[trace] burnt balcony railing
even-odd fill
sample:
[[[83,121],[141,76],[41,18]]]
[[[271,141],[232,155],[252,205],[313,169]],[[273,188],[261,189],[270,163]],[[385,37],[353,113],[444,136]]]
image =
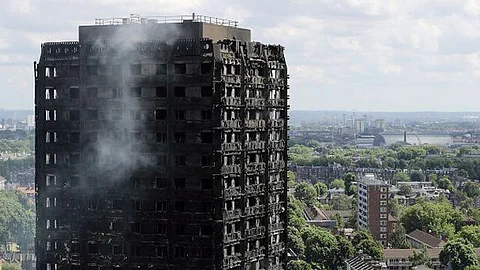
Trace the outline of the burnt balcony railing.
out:
[[[269,163],[269,169],[277,170],[281,170],[281,169],[285,168],[285,162],[283,161],[274,161]]]
[[[285,145],[285,142],[282,140],[278,141],[269,141],[269,148],[276,149],[284,149]]]
[[[263,214],[265,210],[263,209],[265,209],[263,205],[256,205],[258,206],[245,207],[245,215],[248,216],[254,215]]]
[[[279,222],[281,223],[270,224],[269,226],[269,230],[272,231],[279,231],[284,229],[285,227],[283,222]]]
[[[227,256],[224,258],[223,263],[224,268],[232,268],[240,265],[242,260],[241,254],[238,253],[233,255]]]
[[[246,251],[245,254],[246,259],[252,259],[264,256],[265,254],[264,249],[266,249],[262,246],[257,249]]]
[[[245,123],[245,127],[248,128],[264,128],[266,127],[265,120],[247,120]]]
[[[228,106],[241,106],[242,104],[242,102],[240,98],[234,97],[223,97],[221,102]]]
[[[266,80],[264,77],[255,76],[251,76],[246,78],[246,83],[248,84],[252,84],[256,85],[261,84],[265,84]]]
[[[249,172],[259,172],[264,171],[266,166],[265,163],[261,162],[257,163],[250,163],[246,165],[246,171]]]
[[[240,129],[241,127],[241,121],[239,120],[222,120],[221,123],[221,127],[224,128]]]
[[[225,234],[224,237],[224,242],[231,242],[239,240],[242,238],[241,232],[232,232],[234,233]]]
[[[271,182],[273,183],[269,183],[269,186],[270,190],[276,191],[274,190],[280,190],[284,189],[284,183],[282,182]]]
[[[253,107],[261,107],[265,106],[265,99],[261,98],[245,98],[246,106]]]
[[[248,193],[258,193],[263,192],[265,187],[264,184],[257,184],[255,185],[249,185],[245,186],[245,192]]]
[[[241,83],[241,79],[239,75],[223,75],[222,77],[225,83],[234,84],[239,84]]]
[[[282,128],[284,127],[284,123],[285,123],[283,119],[271,119],[269,122],[269,126],[273,128]]]
[[[279,243],[271,245],[271,247],[270,252],[274,254],[281,253],[285,250],[285,244],[281,242],[282,243]]]
[[[282,212],[285,210],[284,206],[285,207],[283,202],[279,202],[277,203],[273,203],[269,205],[269,211],[272,212]]]
[[[235,143],[223,143],[221,146],[222,151],[239,151],[243,148],[242,147],[241,143],[237,142],[233,142]]]
[[[252,237],[256,236],[263,235],[265,234],[266,230],[264,226],[260,226],[262,227],[256,227],[248,229],[245,230],[245,237]]]
[[[222,166],[221,171],[222,174],[237,174],[241,173],[241,167],[238,165],[225,165],[227,166]]]
[[[266,145],[265,141],[249,141],[245,143],[245,146],[247,150],[260,150],[265,149],[265,145]]]
[[[281,107],[285,106],[285,100],[283,99],[272,99],[268,100],[268,105],[270,106]]]
[[[242,195],[242,192],[241,187],[231,187],[233,188],[228,188],[224,190],[224,193],[225,197],[229,197],[238,196]]]
[[[233,210],[224,210],[223,215],[223,219],[227,220],[238,219],[241,217],[241,210],[239,209],[235,209]]]

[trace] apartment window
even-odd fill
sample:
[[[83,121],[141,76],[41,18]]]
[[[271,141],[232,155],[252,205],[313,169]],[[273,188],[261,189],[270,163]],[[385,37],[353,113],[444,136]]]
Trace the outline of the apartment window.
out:
[[[380,234],[380,239],[386,239],[387,237],[387,235],[385,234]]]
[[[202,97],[211,97],[213,93],[213,87],[211,86],[204,86],[206,87],[201,87],[201,93]]]
[[[387,230],[387,228],[385,227],[380,227],[380,232],[386,232]]]
[[[176,156],[175,158],[175,162],[176,166],[185,166],[186,164],[186,157],[184,156]]]
[[[112,209],[115,210],[122,210],[123,206],[123,201],[121,200],[113,200],[112,205]]]
[[[174,67],[175,71],[175,74],[186,74],[186,64],[184,63],[175,63]]]
[[[131,223],[130,226],[130,231],[133,233],[140,233],[141,231],[141,227],[140,223],[136,222],[135,223]]]
[[[55,88],[46,88],[45,93],[45,99],[49,100],[50,99],[56,99],[58,98],[57,91]]]
[[[80,177],[76,176],[71,176],[70,179],[70,186],[72,187],[76,187],[80,186]]]
[[[88,136],[88,141],[91,142],[96,142],[98,140],[98,136],[97,132],[90,132],[86,135]]]
[[[167,117],[167,110],[165,109],[157,109],[155,112],[155,116],[156,120],[165,120]]]
[[[185,110],[175,110],[175,119],[178,120],[185,120]]]
[[[382,206],[386,206],[387,205],[387,201],[380,201],[380,205]]]
[[[113,110],[112,111],[112,120],[121,120],[123,117],[123,110],[119,109],[115,109]]]
[[[57,154],[53,153],[49,153],[51,154],[46,154],[45,157],[45,164],[49,165],[50,164],[56,164],[57,162]]]
[[[387,210],[387,208],[385,207],[380,207],[380,212],[386,212]]]
[[[157,156],[157,166],[166,166],[167,164],[167,157],[164,155],[159,155],[161,156]]]
[[[48,66],[46,67],[45,68],[45,77],[48,78],[58,77],[57,69],[56,67]]]
[[[175,132],[174,135],[174,139],[175,143],[185,143],[186,139],[186,136],[184,132]]]
[[[156,254],[158,257],[165,258],[167,255],[167,247],[157,247],[156,250]]]
[[[87,97],[90,98],[97,98],[98,94],[98,91],[96,87],[88,87],[87,90]]]
[[[114,255],[118,255],[123,253],[122,248],[122,246],[120,245],[113,245],[112,248],[112,252]]]
[[[158,189],[165,188],[166,188],[167,184],[167,179],[162,177],[155,177],[155,183],[154,187]]]
[[[56,186],[56,176],[54,175],[46,175],[46,186]]]
[[[385,194],[381,194],[380,197],[380,199],[387,199],[387,195]]]
[[[139,110],[131,110],[130,113],[130,119],[133,120],[140,120],[141,118],[141,111]]]
[[[97,76],[98,74],[98,67],[95,65],[87,65],[87,74],[90,76]]]
[[[70,110],[69,113],[69,120],[74,121],[78,121],[80,117],[79,110]]]
[[[202,120],[208,120],[212,119],[212,111],[210,110],[202,110],[201,112],[201,116]]]
[[[141,142],[142,136],[143,135],[139,132],[130,132],[130,141],[136,143],[137,143]]]
[[[69,137],[69,142],[73,144],[78,144],[80,140],[80,133],[78,132],[70,132]]]
[[[167,201],[157,201],[155,205],[155,208],[157,212],[166,212],[167,210]]]
[[[141,97],[141,87],[134,87],[130,88],[130,97],[137,98]]]
[[[47,263],[46,266],[46,270],[57,270],[57,264],[51,263]]]
[[[212,72],[212,66],[213,66],[211,62],[207,62],[209,63],[202,63],[201,66],[201,74],[208,74]]]
[[[211,202],[202,202],[201,207],[202,207],[202,211],[205,212],[211,212],[212,210],[212,206]]]
[[[383,220],[381,220],[380,223],[381,226],[386,226],[387,225],[387,221]]]
[[[185,178],[175,178],[175,188],[180,189],[186,188],[185,187]]]
[[[200,228],[200,234],[203,235],[207,235],[205,236],[212,235],[213,231],[212,226],[210,225],[202,225]]]
[[[202,166],[212,166],[212,157],[210,156],[202,156],[201,159]]]
[[[212,179],[210,178],[205,178],[207,179],[202,179],[201,181],[202,185],[202,189],[212,189]]]
[[[175,231],[177,235],[185,235],[186,231],[186,225],[182,224],[177,224],[175,227]]]
[[[201,251],[201,258],[206,259],[207,259],[212,257],[212,249],[210,248],[202,248]]]
[[[69,87],[69,97],[72,99],[78,99],[79,97],[79,88],[75,87],[71,87],[70,89]]]
[[[387,192],[387,188],[385,187],[381,187],[380,190],[380,192]]]
[[[212,132],[202,132],[201,135],[201,142],[204,143],[212,143],[213,141],[213,136]]]
[[[98,110],[94,109],[89,109],[88,111],[87,109],[87,114],[88,120],[97,120],[98,118]]]
[[[80,155],[78,154],[70,154],[69,159],[69,164],[72,165],[78,165],[80,162]]]
[[[45,141],[47,143],[52,143],[57,142],[57,132],[46,132],[46,136]]]
[[[180,212],[184,212],[185,210],[185,202],[183,201],[176,201],[175,204],[175,211]]]
[[[156,87],[156,96],[159,97],[166,97],[166,88],[163,86],[158,86],[160,87]]]
[[[55,110],[45,110],[45,120],[48,121],[57,121],[57,111]]]
[[[167,141],[167,134],[163,132],[164,133],[156,133],[156,142],[159,143],[166,143]]]
[[[185,87],[175,87],[174,90],[175,97],[185,97],[186,90]]]
[[[161,224],[157,224],[157,233],[163,235],[165,235],[167,232],[167,228],[166,224],[160,223]]]
[[[122,92],[122,88],[118,87],[119,88],[112,88],[112,98],[122,98],[123,94]]]
[[[165,75],[166,73],[166,68],[167,70],[166,64],[157,64],[156,67],[156,75]]]
[[[385,214],[380,214],[380,218],[382,219],[386,219],[387,217],[387,215]]]
[[[131,75],[141,75],[141,65],[139,64],[134,64],[130,66],[130,71]]]

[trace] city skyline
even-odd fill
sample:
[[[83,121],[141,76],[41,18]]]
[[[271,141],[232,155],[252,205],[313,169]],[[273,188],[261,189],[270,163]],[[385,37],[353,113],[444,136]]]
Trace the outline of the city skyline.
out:
[[[33,84],[32,63],[40,53],[39,43],[57,40],[76,40],[77,36],[70,30],[77,25],[92,24],[95,18],[112,17],[128,17],[131,12],[144,16],[188,14],[194,13],[222,17],[239,21],[241,27],[255,29],[252,33],[253,40],[286,45],[291,87],[291,109],[296,110],[332,110],[395,111],[480,111],[476,101],[480,96],[475,87],[480,80],[480,32],[479,24],[480,2],[472,0],[451,1],[355,1],[351,0],[333,1],[312,1],[306,0],[274,2],[266,1],[252,5],[252,1],[237,3],[230,1],[190,1],[184,4],[173,1],[144,1],[136,2],[104,0],[80,2],[67,1],[60,4],[52,0],[37,2],[24,0],[20,1],[7,1],[6,8],[0,11],[0,86],[2,93],[0,108],[11,109],[28,109],[33,107]]]

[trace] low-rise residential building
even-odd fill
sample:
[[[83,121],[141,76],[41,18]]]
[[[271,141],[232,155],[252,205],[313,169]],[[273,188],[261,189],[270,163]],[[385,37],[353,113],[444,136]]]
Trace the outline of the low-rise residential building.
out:
[[[420,249],[425,248],[441,248],[447,243],[442,239],[434,236],[426,232],[417,229],[413,231],[406,235],[407,240],[408,240],[412,247]]]

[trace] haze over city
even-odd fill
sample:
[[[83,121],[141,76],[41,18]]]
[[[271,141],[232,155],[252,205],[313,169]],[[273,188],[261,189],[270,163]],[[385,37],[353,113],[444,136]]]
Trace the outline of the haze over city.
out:
[[[74,40],[78,38],[74,30],[79,25],[92,24],[94,18],[125,17],[132,13],[137,13],[143,16],[188,14],[196,13],[238,20],[240,27],[252,28],[253,40],[285,45],[289,67],[291,91],[291,108],[295,110],[423,111],[478,111],[480,72],[480,2],[475,0],[453,1],[424,0],[390,1],[368,0],[315,1],[311,0],[285,1],[173,1],[168,0],[158,1],[143,0],[139,1],[55,1],[7,0],[0,12],[0,86],[2,90],[0,108],[11,109],[31,109],[33,105],[33,73],[32,62],[38,59],[41,42],[60,40]]]

